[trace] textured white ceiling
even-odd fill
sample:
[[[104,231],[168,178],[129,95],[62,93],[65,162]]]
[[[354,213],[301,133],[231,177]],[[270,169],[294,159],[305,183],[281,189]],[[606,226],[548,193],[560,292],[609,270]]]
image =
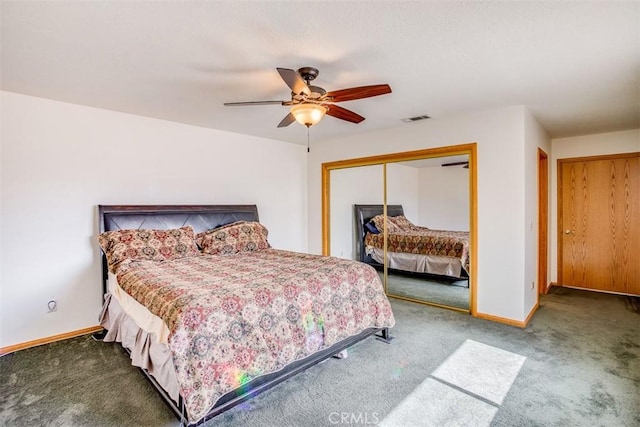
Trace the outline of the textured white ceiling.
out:
[[[314,141],[387,127],[402,126],[401,118],[427,114],[434,118],[509,105],[526,105],[553,138],[640,127],[640,2],[390,2],[136,2],[108,1],[74,2],[1,1],[2,46],[1,85],[3,90],[196,125],[305,144],[307,129],[297,124],[279,130],[275,127],[288,112],[285,106],[223,107],[223,101],[286,100],[291,95],[274,68],[318,67],[321,73],[315,84],[329,90],[369,84],[390,83],[393,94],[339,104],[367,118],[358,125],[328,117],[310,130]]]

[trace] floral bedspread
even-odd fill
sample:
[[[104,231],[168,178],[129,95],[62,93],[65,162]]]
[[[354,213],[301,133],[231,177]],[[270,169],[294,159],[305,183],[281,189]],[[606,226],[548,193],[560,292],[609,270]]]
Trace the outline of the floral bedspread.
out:
[[[392,311],[377,273],[372,267],[358,262],[270,249],[253,252],[243,252],[232,255],[204,255],[163,262],[135,261],[121,266],[117,273],[119,286],[164,321],[170,329],[169,345],[190,422],[197,422],[210,410],[222,395],[261,375],[274,372],[293,362],[371,327],[391,327],[395,323]]]
[[[459,258],[464,269],[469,273],[469,232],[440,230],[434,230],[424,227],[414,226],[409,230],[396,231],[388,234],[387,250],[391,252],[396,252],[418,254],[444,256]],[[367,233],[365,237],[365,245],[368,246],[382,249],[384,244],[383,233],[377,234]]]

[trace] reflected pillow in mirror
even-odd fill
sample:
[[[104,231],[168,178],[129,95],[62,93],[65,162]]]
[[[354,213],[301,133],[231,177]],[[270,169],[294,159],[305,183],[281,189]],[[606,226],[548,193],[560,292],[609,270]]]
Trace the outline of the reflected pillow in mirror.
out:
[[[398,215],[400,216],[391,217],[388,219],[404,231],[410,231],[416,229],[417,226],[415,225],[403,215]]]
[[[380,232],[380,230],[378,230],[373,222],[369,221],[363,226],[365,226],[365,230],[373,234],[379,234]]]
[[[377,215],[371,219],[371,221],[380,232],[382,232],[384,228],[384,216],[382,215]],[[388,219],[387,224],[387,231],[390,233],[394,233],[399,231],[403,230],[395,224],[395,223]]]

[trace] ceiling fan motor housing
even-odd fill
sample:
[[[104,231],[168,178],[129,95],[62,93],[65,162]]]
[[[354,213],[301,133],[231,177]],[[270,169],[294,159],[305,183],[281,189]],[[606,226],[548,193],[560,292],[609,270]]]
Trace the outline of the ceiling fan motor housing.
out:
[[[296,94],[292,92],[292,100],[296,102],[300,102],[318,100],[324,96],[327,93],[326,90],[320,87],[312,85],[308,85],[311,93],[309,95],[303,94]]]
[[[304,80],[308,83],[316,78],[319,74],[319,70],[313,67],[303,67],[297,70],[297,71]]]

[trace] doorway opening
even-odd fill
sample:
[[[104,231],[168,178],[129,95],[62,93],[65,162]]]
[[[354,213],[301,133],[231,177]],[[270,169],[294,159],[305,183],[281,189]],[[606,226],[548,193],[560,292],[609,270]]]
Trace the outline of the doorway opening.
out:
[[[538,241],[538,294],[546,294],[549,288],[548,279],[548,154],[538,147]]]

